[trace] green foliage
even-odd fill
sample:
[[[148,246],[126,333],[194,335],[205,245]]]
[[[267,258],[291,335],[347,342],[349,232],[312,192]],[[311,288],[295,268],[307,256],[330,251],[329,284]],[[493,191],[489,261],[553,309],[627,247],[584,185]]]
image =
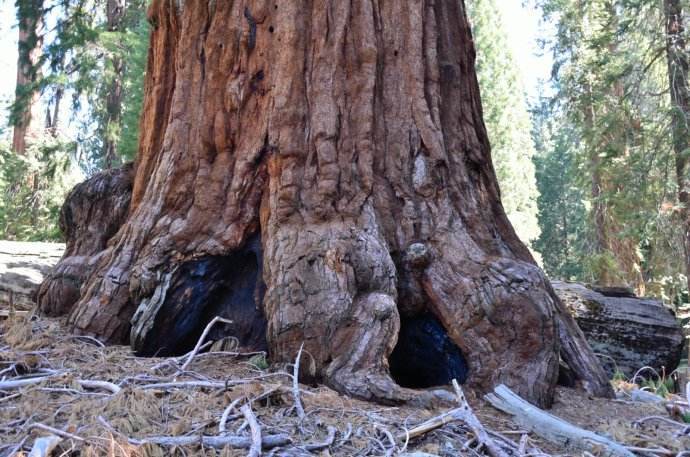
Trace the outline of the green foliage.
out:
[[[538,193],[535,177],[535,169],[532,159],[536,151],[530,134],[531,122],[523,86],[517,68],[517,63],[510,50],[508,38],[504,31],[500,13],[494,0],[475,0],[467,3],[477,53],[476,68],[481,91],[484,118],[492,148],[492,157],[501,191],[501,200],[508,216],[520,238],[529,245],[539,236],[539,227],[537,217],[537,201]]]
[[[611,281],[643,287],[646,294],[678,302],[684,270],[682,223],[677,216],[675,173],[670,127],[671,115],[665,54],[664,18],[661,2],[648,0],[537,0],[546,20],[554,22],[556,34],[549,44],[554,56],[553,81],[555,95],[547,101],[548,113],[534,114],[548,120],[550,135],[536,134],[538,148],[537,171],[540,192],[539,213],[542,235],[534,246],[542,252],[546,269],[552,276],[596,282],[604,276]]]
[[[50,105],[59,105],[63,94],[70,94],[72,119],[80,128],[76,139],[80,152],[79,166],[89,174],[106,166],[105,143],[110,142],[116,145],[115,164],[133,159],[137,149],[138,135],[138,124],[143,98],[143,86],[150,28],[146,20],[147,0],[127,0],[124,14],[115,31],[107,27],[105,10],[106,2],[96,2],[85,0],[64,0],[50,7],[56,23],[53,29],[46,37],[42,60],[44,74],[40,81],[41,90]],[[121,88],[120,101],[114,105],[118,111],[114,117],[108,101],[115,83]]]
[[[60,209],[67,193],[82,177],[71,166],[75,143],[64,142],[48,136],[32,144],[25,155],[16,154],[6,145],[0,145],[0,239],[28,241],[56,241],[62,237],[57,224]]]
[[[671,377],[664,376],[654,379],[646,379],[641,382],[641,386],[645,389],[665,399],[669,396],[668,395],[674,391],[674,383]]]
[[[266,358],[265,354],[258,354],[251,357],[248,361],[248,363],[252,365],[258,369],[259,370],[264,370],[268,369],[269,365],[269,364]]]
[[[124,161],[130,161],[134,159],[138,149],[139,129],[139,119],[143,105],[144,89],[144,78],[149,44],[150,26],[143,13],[138,19],[138,23],[130,30],[126,31],[124,41],[127,54],[127,65],[125,69],[123,87],[124,91],[123,104],[122,122],[118,153]]]
[[[568,280],[583,279],[587,233],[587,216],[585,192],[577,184],[577,168],[576,156],[578,151],[576,132],[563,125],[561,117],[545,104],[533,111],[534,128],[533,132],[537,153],[534,158],[539,195],[538,202],[539,211],[538,216],[541,232],[533,247],[542,254],[542,266],[550,277]]]

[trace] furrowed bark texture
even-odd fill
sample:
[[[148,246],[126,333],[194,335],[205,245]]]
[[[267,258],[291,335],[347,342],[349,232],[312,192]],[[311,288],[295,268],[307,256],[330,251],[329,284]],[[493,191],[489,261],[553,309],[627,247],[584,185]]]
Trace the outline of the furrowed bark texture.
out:
[[[559,331],[596,362],[577,373],[596,379],[595,388],[606,389],[602,370],[579,332],[561,324],[569,322],[545,278],[510,225],[501,206],[474,73],[474,51],[463,2],[293,1],[155,2],[149,12],[153,26],[141,137],[129,217],[100,259],[69,319],[74,328],[115,342],[129,339],[138,353],[179,352],[197,336],[214,313],[242,323],[233,332],[254,328],[240,339],[243,344],[256,345],[262,330],[273,361],[292,361],[302,344],[314,363],[316,377],[344,393],[384,402],[432,400],[440,395],[436,390],[421,394],[399,386],[389,374],[388,359],[395,346],[401,324],[425,316],[418,327],[405,333],[443,342],[446,356],[461,373],[460,352],[469,370],[468,384],[483,391],[503,382],[529,400],[542,406],[550,404],[558,369]]]

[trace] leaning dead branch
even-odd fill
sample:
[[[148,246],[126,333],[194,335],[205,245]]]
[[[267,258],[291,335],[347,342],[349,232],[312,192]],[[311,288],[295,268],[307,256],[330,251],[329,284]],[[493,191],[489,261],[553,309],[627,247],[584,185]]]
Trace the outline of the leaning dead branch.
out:
[[[624,457],[634,457],[633,453],[620,444],[602,436],[578,427],[552,415],[530,404],[517,395],[504,385],[499,385],[494,389],[494,393],[488,394],[484,397],[492,406],[514,417],[516,421],[546,440],[564,447],[571,447],[590,452],[596,453],[604,447],[609,455]]]
[[[179,372],[184,372],[199,351],[212,327],[218,322],[228,323],[229,324],[233,323],[232,321],[221,317],[216,315],[209,323],[205,328],[200,337],[196,345],[185,362],[180,368]]]
[[[293,394],[295,405],[295,409],[298,416],[302,421],[305,416],[305,412],[301,402],[300,396],[299,385],[299,369],[301,356],[303,348],[303,342],[296,357],[293,369]]]
[[[230,403],[226,408],[223,413],[219,422],[219,434],[223,434],[226,433],[226,425],[230,414],[243,399],[243,397],[239,397]]]
[[[494,442],[489,436],[481,423],[473,412],[466,399],[462,390],[457,381],[453,378],[452,382],[456,395],[461,406],[461,412],[457,414],[458,418],[468,425],[480,443],[487,449],[488,453],[494,457],[500,457],[507,456]]]

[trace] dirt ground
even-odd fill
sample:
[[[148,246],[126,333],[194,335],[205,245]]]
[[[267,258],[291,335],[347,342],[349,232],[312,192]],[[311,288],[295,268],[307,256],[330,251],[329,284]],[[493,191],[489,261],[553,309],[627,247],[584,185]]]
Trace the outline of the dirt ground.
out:
[[[169,455],[189,456],[198,455],[216,456],[247,455],[247,449],[219,448],[202,445],[200,435],[219,436],[219,422],[228,405],[237,400],[237,408],[229,410],[226,432],[249,439],[251,428],[239,407],[244,399],[251,399],[251,408],[260,423],[263,435],[282,435],[292,442],[266,451],[263,455],[317,455],[328,456],[403,455],[414,451],[443,456],[483,455],[465,424],[455,421],[405,443],[405,431],[447,410],[443,408],[432,410],[408,407],[385,407],[346,398],[325,387],[301,385],[300,397],[305,411],[303,418],[298,417],[292,387],[292,366],[267,366],[262,355],[237,353],[228,350],[203,353],[196,356],[184,372],[178,372],[184,359],[138,358],[126,346],[103,347],[96,340],[66,334],[61,320],[26,315],[0,321],[0,378],[4,381],[40,376],[46,379],[19,388],[0,390],[0,455],[26,455],[38,437],[55,434],[49,427],[72,436],[63,439],[52,455],[164,456]],[[552,414],[585,428],[608,436],[628,446],[658,449],[641,455],[675,455],[690,448],[690,436],[677,437],[678,427],[662,421],[650,420],[637,427],[633,425],[640,418],[652,416],[669,417],[663,407],[651,404],[591,398],[576,389],[559,388]],[[578,451],[557,448],[523,429],[509,417],[469,393],[471,406],[478,418],[509,455],[514,455],[523,434],[528,434],[524,455],[581,455]],[[176,446],[140,442],[157,440],[151,437],[176,437],[193,436],[191,444]],[[93,380],[114,383],[115,387],[88,385]],[[309,369],[308,357],[305,353],[300,369]],[[177,382],[175,386],[160,386],[164,382]]]

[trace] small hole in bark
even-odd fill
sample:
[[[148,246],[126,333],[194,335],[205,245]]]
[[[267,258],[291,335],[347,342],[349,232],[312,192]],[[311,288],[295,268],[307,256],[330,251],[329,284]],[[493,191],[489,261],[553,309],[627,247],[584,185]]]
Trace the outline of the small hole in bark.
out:
[[[466,381],[468,374],[468,368],[467,363],[459,348],[452,341],[439,321],[430,312],[414,317],[402,317],[400,331],[397,344],[389,359],[391,375],[397,383],[404,387],[415,388],[424,388],[447,385],[455,378],[460,384]]]
[[[396,49],[394,52],[394,56],[398,57],[396,56],[398,56],[398,52]]]
[[[274,32],[274,28],[273,26],[269,26],[268,30],[271,34],[272,33]]]

